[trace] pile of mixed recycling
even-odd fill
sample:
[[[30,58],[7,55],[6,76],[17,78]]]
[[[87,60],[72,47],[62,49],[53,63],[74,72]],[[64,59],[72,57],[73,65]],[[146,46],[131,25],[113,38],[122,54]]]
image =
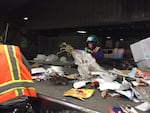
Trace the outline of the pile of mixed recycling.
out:
[[[62,44],[62,49],[60,50],[68,52],[73,56],[75,63],[78,67],[77,66],[78,73],[71,73],[71,75],[73,75],[71,80],[74,87],[64,93],[64,96],[71,96],[77,98],[81,100],[84,100],[91,97],[94,93],[95,88],[100,91],[103,98],[107,98],[107,96],[109,96],[122,95],[135,102],[143,102],[143,104],[149,106],[148,108],[142,109],[140,105],[135,107],[138,109],[142,111],[146,111],[150,109],[150,78],[147,72],[142,71],[135,67],[129,72],[125,74],[121,71],[116,69],[106,70],[102,67],[96,63],[95,59],[88,53],[82,50],[77,50],[73,49],[70,45],[68,45],[65,43]],[[70,78],[62,71],[53,70],[52,68],[49,68],[45,71],[43,71],[43,74],[39,76],[35,76],[32,78],[40,81],[41,80],[48,80],[50,79],[55,81],[60,80],[60,83],[66,81],[70,80]],[[86,88],[87,84],[88,86],[90,83],[91,88]],[[62,78],[64,79],[62,81],[61,77]],[[65,83],[61,83],[64,84],[65,86]]]

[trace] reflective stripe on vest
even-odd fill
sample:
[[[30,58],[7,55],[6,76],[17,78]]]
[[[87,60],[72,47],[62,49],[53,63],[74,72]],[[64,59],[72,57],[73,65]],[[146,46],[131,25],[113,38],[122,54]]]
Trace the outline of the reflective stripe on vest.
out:
[[[33,82],[29,80],[25,80],[20,82],[21,81],[15,81],[17,80],[13,81],[14,82],[11,81],[4,84],[0,85],[0,94],[6,93],[8,91],[14,90],[14,89],[18,91],[18,95],[19,94],[23,91],[19,92],[19,91],[24,88],[32,88],[33,90]]]
[[[95,48],[96,52],[101,48],[99,47],[97,47]]]
[[[86,52],[91,53],[92,53],[92,50],[91,50],[86,47],[85,50]]]
[[[86,46],[85,51],[88,52],[92,53],[93,51],[96,52],[100,49],[100,47],[96,47],[94,50],[88,49]]]
[[[20,74],[20,69],[18,65],[18,61],[16,55],[15,47],[13,46],[7,45],[9,46],[5,45],[4,48],[5,46],[5,50],[8,62],[11,74],[12,80],[19,80],[20,79],[20,75],[19,72]]]

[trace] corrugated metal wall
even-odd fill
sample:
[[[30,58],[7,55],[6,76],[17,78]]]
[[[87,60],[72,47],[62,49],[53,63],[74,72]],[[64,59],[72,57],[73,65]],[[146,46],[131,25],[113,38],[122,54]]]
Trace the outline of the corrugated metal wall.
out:
[[[32,6],[30,12],[29,10],[28,15],[30,15],[30,21],[28,25],[32,28],[40,29],[57,28],[79,27],[88,26],[96,26],[114,24],[130,22],[150,20],[150,9],[149,4],[150,6],[150,1],[148,0],[60,0],[50,1],[45,0],[40,2],[34,6]]]

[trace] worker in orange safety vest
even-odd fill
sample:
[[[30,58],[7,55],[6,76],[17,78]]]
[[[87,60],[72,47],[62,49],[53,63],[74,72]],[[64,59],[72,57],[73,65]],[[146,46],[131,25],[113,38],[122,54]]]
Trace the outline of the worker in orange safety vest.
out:
[[[25,64],[26,60],[24,56],[21,54],[20,49],[18,46],[11,45],[7,45],[2,43],[2,37],[0,40],[0,76],[0,105],[5,105],[6,103],[10,103],[11,101],[16,100],[19,98],[24,97],[36,97],[36,91],[33,85],[33,83],[29,68],[28,63],[27,65]]]

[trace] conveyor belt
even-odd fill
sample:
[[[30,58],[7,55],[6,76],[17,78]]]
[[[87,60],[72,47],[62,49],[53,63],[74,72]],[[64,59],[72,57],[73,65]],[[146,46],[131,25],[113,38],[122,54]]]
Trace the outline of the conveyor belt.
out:
[[[64,98],[63,93],[66,91],[71,88],[72,88],[72,84],[64,85],[56,85],[53,83],[49,81],[43,81],[39,82],[35,81],[34,83],[37,91],[39,93],[46,96],[57,99],[74,104],[80,106],[87,108],[103,113],[108,113],[108,108],[111,104],[113,106],[126,105],[130,105],[135,106],[140,104],[141,103],[136,103],[127,99],[128,98],[118,97],[109,97],[105,99],[102,98],[99,91],[96,88],[95,91],[94,95],[91,98],[87,99],[84,101],[79,100],[75,98],[69,97],[65,97]],[[138,113],[143,113],[143,112],[138,111],[140,112]],[[150,112],[146,112],[144,113],[149,113]]]

